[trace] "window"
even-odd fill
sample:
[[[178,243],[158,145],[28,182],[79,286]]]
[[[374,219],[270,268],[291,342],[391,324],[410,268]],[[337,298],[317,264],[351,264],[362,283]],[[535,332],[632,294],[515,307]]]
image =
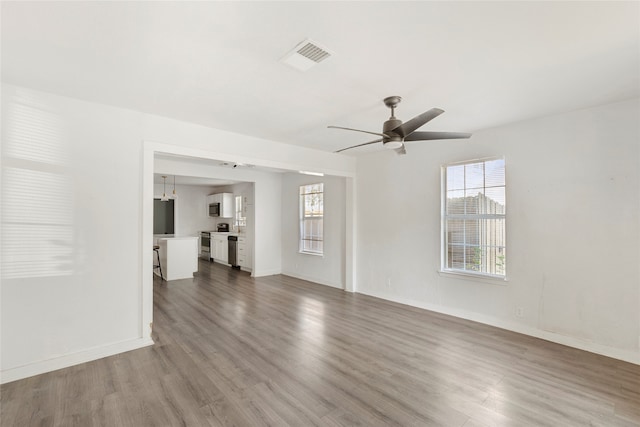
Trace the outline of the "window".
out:
[[[308,185],[300,186],[300,238],[299,249],[301,253],[305,253],[323,255],[323,183]]]
[[[442,235],[443,253],[443,270],[447,271],[504,277],[506,273],[506,235],[505,164],[504,159],[492,159],[447,165],[443,169],[443,231]]]
[[[235,196],[235,207],[234,222],[236,228],[241,227],[246,227],[246,218],[244,215],[244,209],[243,196]]]

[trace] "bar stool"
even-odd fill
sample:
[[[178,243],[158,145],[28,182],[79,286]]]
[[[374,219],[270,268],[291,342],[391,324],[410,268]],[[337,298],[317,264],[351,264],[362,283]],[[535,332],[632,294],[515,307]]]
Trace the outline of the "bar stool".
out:
[[[154,264],[154,271],[157,269],[159,269],[161,280],[164,280],[161,264],[160,260],[159,251],[159,247],[158,245],[154,245],[153,249],[156,256],[157,264]]]

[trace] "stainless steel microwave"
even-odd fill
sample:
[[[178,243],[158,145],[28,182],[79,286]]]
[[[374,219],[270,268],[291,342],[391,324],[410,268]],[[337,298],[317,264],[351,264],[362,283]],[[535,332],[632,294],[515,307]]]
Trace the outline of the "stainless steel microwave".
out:
[[[220,215],[220,203],[210,203],[209,206],[209,216],[214,217],[219,217]]]

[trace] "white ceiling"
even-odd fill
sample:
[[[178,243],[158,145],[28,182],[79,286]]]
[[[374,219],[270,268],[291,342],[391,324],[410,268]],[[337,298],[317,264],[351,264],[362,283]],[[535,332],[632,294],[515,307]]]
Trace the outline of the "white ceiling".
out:
[[[511,122],[640,96],[640,2],[153,2],[2,2],[1,39],[2,80],[13,84],[97,102],[119,106],[273,140],[329,151],[373,139],[366,135],[325,128],[328,124],[379,131],[389,112],[380,100],[391,94],[405,98],[395,114],[404,121],[435,106],[447,112],[425,126],[425,130],[474,131]],[[325,46],[335,55],[305,73],[278,62],[291,49],[307,37]]]

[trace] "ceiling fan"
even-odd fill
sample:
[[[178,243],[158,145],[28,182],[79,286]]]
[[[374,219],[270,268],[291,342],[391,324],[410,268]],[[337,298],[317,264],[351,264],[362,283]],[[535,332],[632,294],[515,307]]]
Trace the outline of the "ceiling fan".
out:
[[[391,116],[388,120],[384,122],[382,133],[366,131],[357,129],[335,126],[327,126],[330,128],[348,130],[376,135],[380,137],[378,139],[349,147],[335,151],[337,153],[354,148],[372,144],[382,142],[384,147],[393,149],[399,154],[406,154],[404,142],[450,139],[463,139],[471,137],[471,133],[453,132],[440,132],[428,131],[416,132],[416,130],[431,120],[444,113],[444,110],[437,108],[433,108],[413,118],[405,123],[395,117],[394,113],[395,109],[402,99],[400,96],[390,96],[383,100],[384,104],[391,109]]]

